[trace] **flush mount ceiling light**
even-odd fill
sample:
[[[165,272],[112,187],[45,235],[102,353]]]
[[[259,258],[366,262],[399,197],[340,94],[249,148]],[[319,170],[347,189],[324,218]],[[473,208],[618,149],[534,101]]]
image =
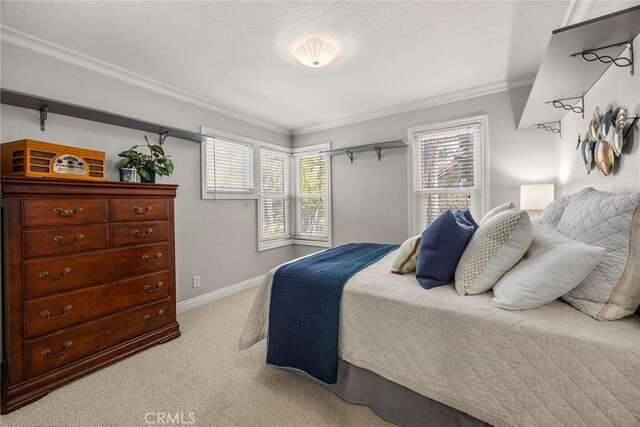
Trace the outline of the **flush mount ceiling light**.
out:
[[[316,68],[325,66],[332,62],[336,57],[338,52],[337,48],[331,44],[321,40],[314,39],[304,42],[295,49],[294,54],[295,58],[301,63],[309,67]]]

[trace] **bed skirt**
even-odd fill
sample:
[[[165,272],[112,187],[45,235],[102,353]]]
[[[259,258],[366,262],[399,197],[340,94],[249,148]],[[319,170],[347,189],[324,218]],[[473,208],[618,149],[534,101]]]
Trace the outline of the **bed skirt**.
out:
[[[472,427],[489,426],[489,425],[471,416],[437,401],[430,399],[407,388],[384,378],[374,372],[361,368],[339,359],[338,364],[338,373],[336,385],[324,386],[346,401],[352,403],[365,405],[371,407],[377,415],[386,420],[402,427],[447,426]]]

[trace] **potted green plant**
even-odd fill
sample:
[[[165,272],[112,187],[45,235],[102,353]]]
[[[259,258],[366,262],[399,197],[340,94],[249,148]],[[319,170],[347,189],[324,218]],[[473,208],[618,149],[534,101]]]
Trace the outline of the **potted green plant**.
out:
[[[128,150],[118,153],[121,158],[119,166],[121,170],[135,169],[138,173],[142,182],[151,183],[155,183],[156,176],[170,176],[174,170],[174,165],[171,159],[165,155],[163,148],[159,145],[151,144],[145,134],[146,148],[147,146],[150,152],[149,154],[143,153],[135,150],[140,147],[144,147],[144,145],[134,145]]]

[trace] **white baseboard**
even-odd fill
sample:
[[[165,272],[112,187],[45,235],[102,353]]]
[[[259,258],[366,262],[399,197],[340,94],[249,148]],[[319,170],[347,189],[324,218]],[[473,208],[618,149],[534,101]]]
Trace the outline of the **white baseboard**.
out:
[[[177,303],[177,312],[182,313],[201,306],[218,300],[245,290],[257,286],[261,284],[266,275],[261,275],[226,287]]]

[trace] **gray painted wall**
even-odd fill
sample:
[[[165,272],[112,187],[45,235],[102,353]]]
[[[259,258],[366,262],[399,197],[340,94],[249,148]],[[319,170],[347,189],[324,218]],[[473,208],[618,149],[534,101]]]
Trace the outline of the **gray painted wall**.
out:
[[[181,301],[219,289],[263,274],[273,267],[292,258],[294,251],[290,246],[257,253],[257,201],[227,200],[213,201],[200,199],[200,144],[169,138],[164,146],[177,166],[173,176],[158,181],[179,184],[176,206],[176,242],[177,300]],[[128,84],[100,74],[41,55],[3,44],[1,55],[1,83],[2,87],[88,106],[191,130],[198,131],[201,125],[284,146],[291,147],[291,137],[271,131]],[[100,150],[107,153],[110,180],[118,180],[116,167],[117,153],[143,141],[143,132],[50,114],[46,132],[40,132],[38,112],[4,105],[0,109],[0,140],[4,142],[18,139],[29,138]],[[201,286],[195,290],[192,286],[193,275],[201,275]]]
[[[515,127],[530,91],[530,86],[488,95],[344,126],[293,137],[294,148],[331,140],[332,148],[337,148],[395,139],[406,139],[408,128],[488,113],[489,138],[488,142],[490,187],[488,193],[490,207],[507,202],[519,203],[519,185],[529,183],[553,183],[556,179],[556,141],[551,134],[535,129],[517,132]],[[400,243],[408,237],[409,229],[408,169],[407,164],[408,149],[395,149],[384,152],[382,161],[378,162],[374,152],[357,154],[353,165],[346,156],[337,156],[332,158],[332,179],[333,237],[334,245],[360,241],[394,243]],[[315,249],[296,246],[294,255],[301,256]]]
[[[629,138],[626,143],[625,151],[614,174],[607,177],[603,176],[595,169],[588,176],[580,153],[575,150],[578,132],[584,137],[588,127],[593,109],[598,106],[603,113],[610,104],[614,108],[621,106],[626,107],[630,115],[634,112],[640,115],[640,74],[637,69],[634,76],[630,76],[629,68],[610,67],[602,77],[585,96],[585,119],[579,115],[570,113],[562,121],[563,136],[559,144],[560,148],[558,162],[558,181],[560,194],[570,194],[587,187],[593,187],[601,190],[619,193],[640,192],[640,124],[635,127],[634,136]],[[640,37],[634,41],[634,52],[640,52]],[[636,68],[638,63],[636,58]]]

